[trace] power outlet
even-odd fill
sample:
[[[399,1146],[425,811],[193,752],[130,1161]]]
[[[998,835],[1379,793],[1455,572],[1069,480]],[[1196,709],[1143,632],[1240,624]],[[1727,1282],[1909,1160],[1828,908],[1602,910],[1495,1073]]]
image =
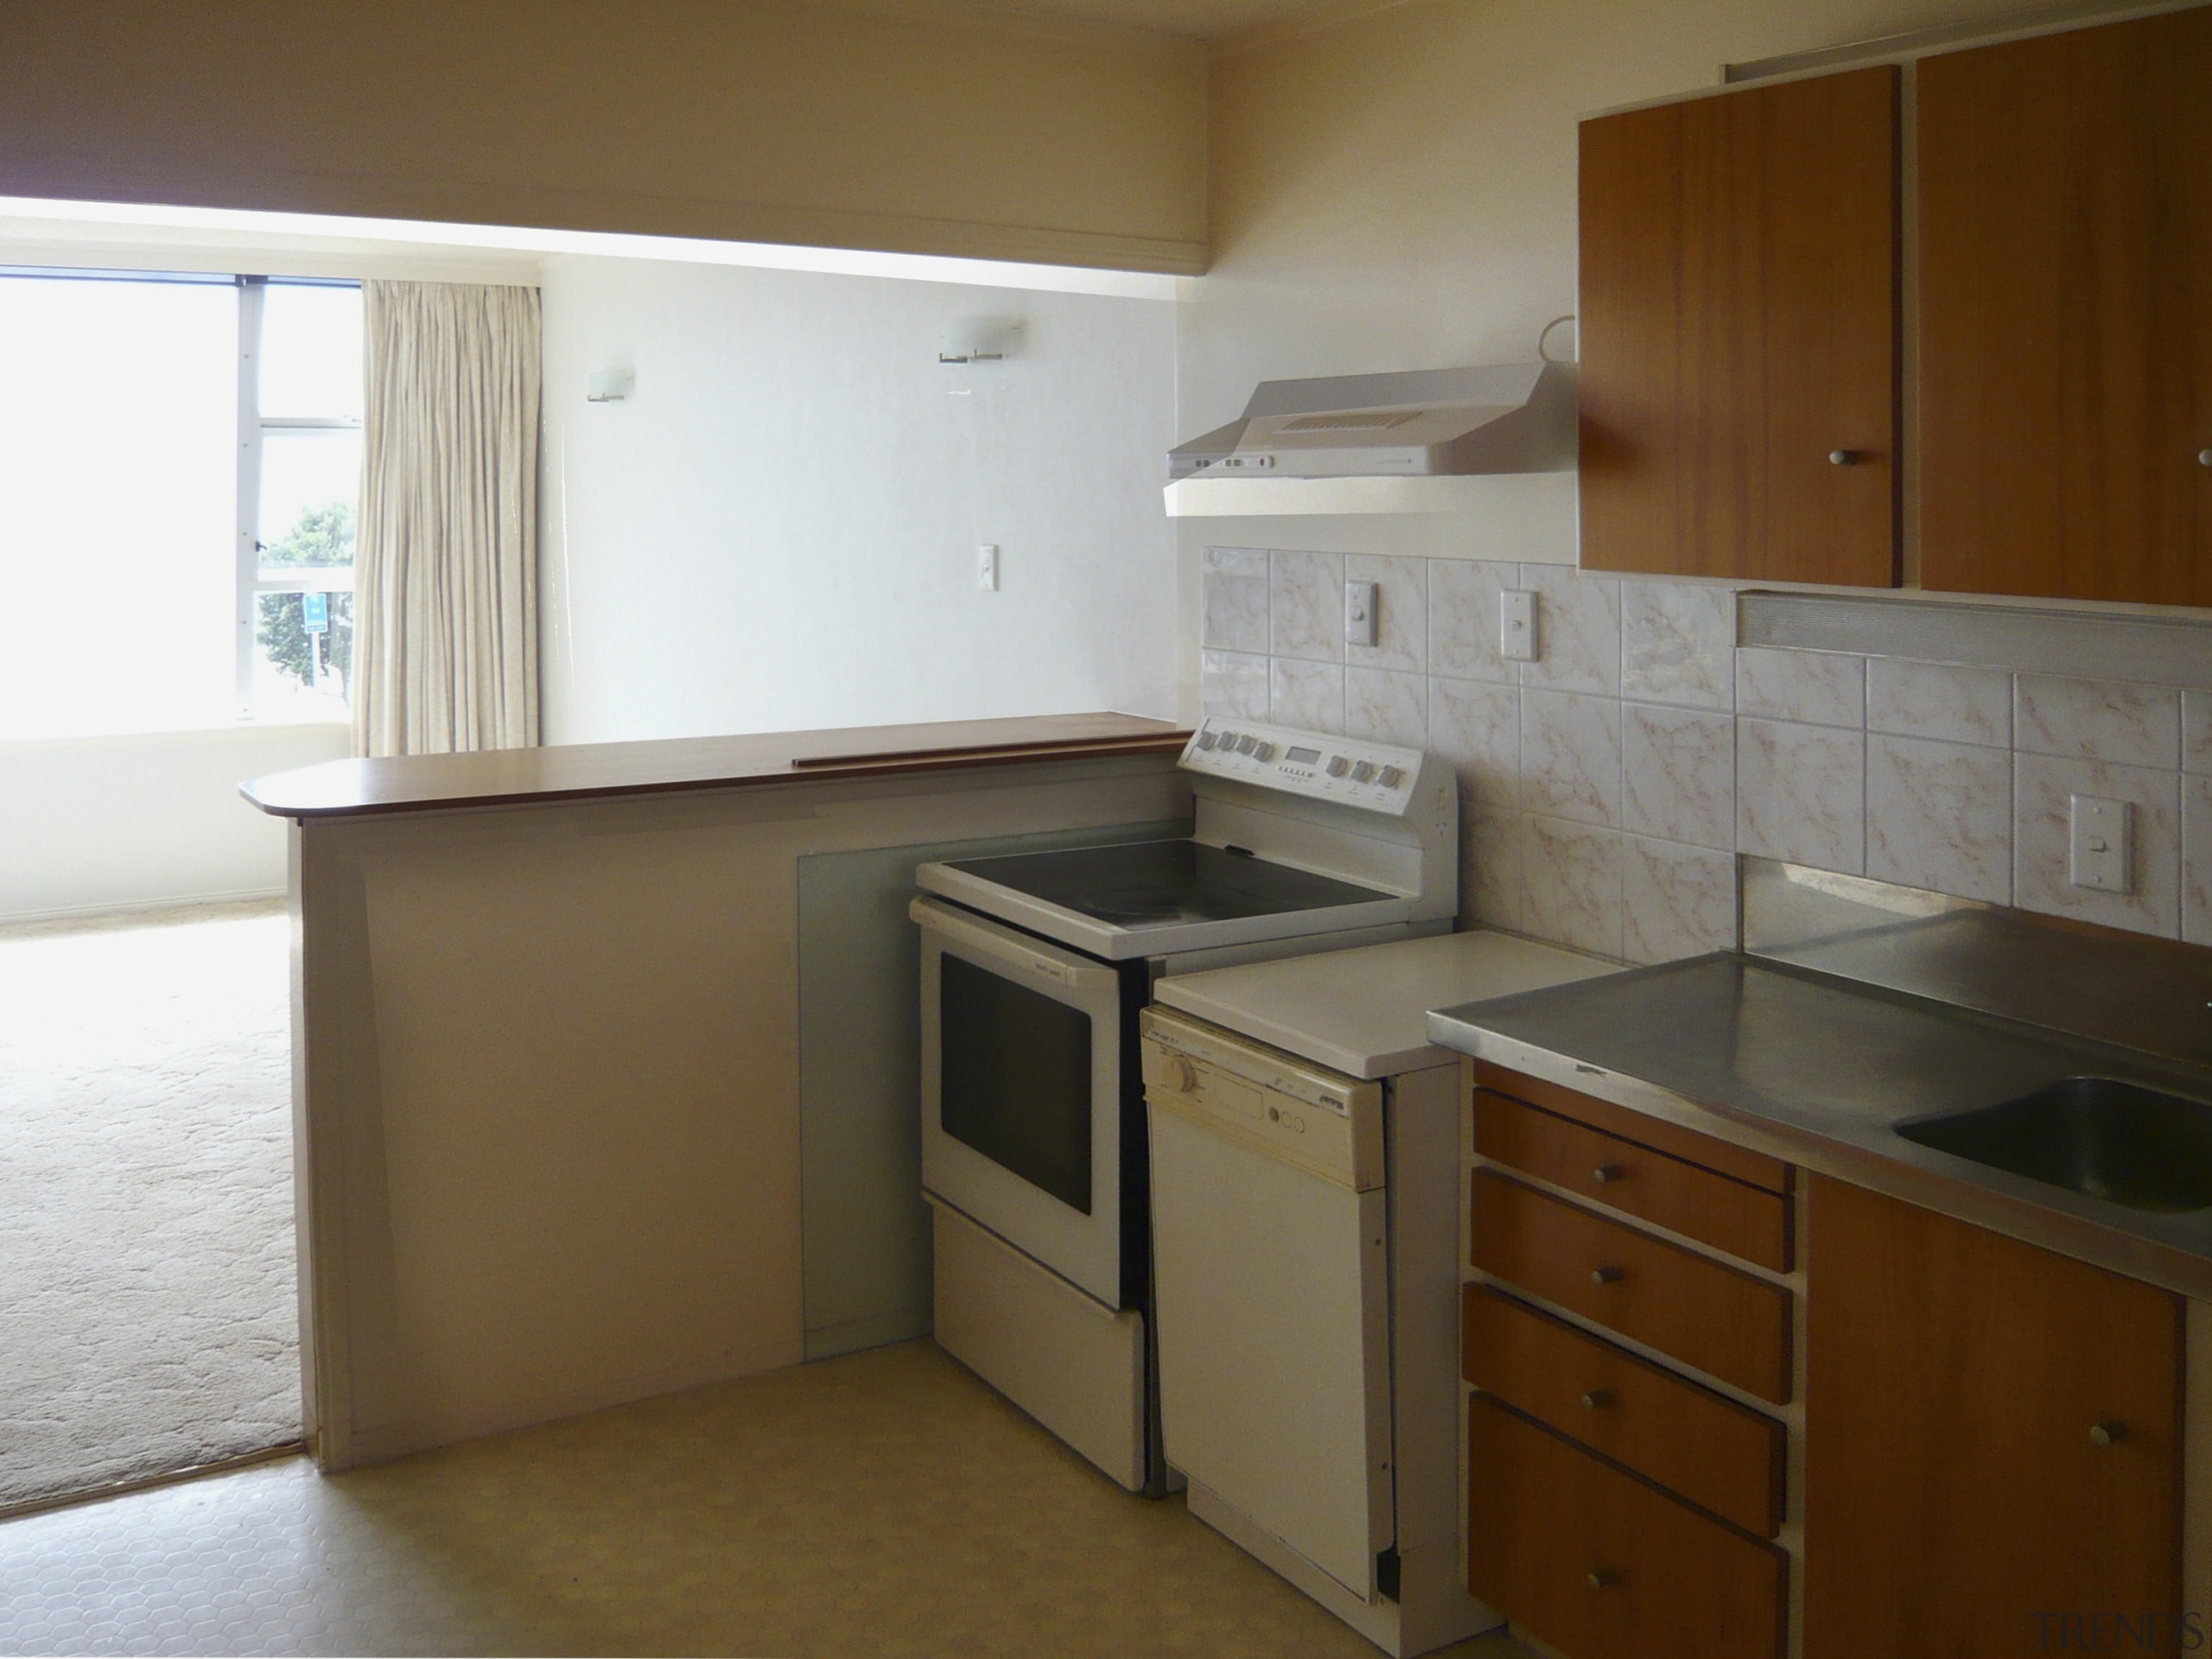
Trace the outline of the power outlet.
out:
[[[2069,878],[2073,886],[2092,890],[2121,893],[2132,893],[2133,803],[2107,799],[2077,793],[2070,796]]]
[[[1344,584],[1344,638],[1348,645],[1374,647],[1379,639],[1379,583],[1367,581],[1347,581]]]
[[[1538,661],[1535,593],[1525,590],[1504,590],[1500,596],[1500,653],[1505,659],[1527,662]]]
[[[984,591],[997,591],[1000,587],[1000,548],[998,544],[980,544],[977,549],[976,578],[978,588]]]

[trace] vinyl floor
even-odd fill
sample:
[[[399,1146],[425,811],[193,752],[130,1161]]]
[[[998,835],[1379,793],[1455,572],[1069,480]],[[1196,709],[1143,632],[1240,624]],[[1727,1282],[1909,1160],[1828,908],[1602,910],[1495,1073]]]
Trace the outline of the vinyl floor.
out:
[[[298,1457],[0,1522],[0,1654],[731,1654],[786,1659],[836,1656],[1205,1656],[1211,1659],[1374,1655],[1365,1641],[1170,1500],[1150,1503],[1122,1492],[926,1340],[669,1396],[323,1478]],[[1521,1650],[1497,1637],[1447,1649],[1452,1659],[1503,1659]]]

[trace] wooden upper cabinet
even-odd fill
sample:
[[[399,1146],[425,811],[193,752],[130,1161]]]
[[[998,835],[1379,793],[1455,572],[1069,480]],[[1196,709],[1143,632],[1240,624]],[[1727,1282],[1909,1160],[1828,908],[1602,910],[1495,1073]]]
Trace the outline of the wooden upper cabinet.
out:
[[[1898,69],[1883,66],[1592,118],[1581,124],[1580,327],[1581,563],[1585,569],[1866,586],[1898,581]]]
[[[2164,1291],[1827,1178],[1812,1182],[1808,1255],[1803,1659],[1987,1659],[2057,1650],[2094,1615],[2107,1643],[2126,1647],[2112,1618],[2126,1618],[2145,1652],[2180,1647],[2183,1301]]]
[[[2196,10],[1936,56],[1918,66],[1922,581],[1928,588],[2212,606],[2212,10]]]

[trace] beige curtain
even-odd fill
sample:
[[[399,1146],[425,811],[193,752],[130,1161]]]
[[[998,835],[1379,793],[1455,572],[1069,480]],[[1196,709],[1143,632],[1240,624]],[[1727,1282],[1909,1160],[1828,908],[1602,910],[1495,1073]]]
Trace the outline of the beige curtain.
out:
[[[538,742],[536,542],[540,378],[540,299],[536,289],[371,281],[364,282],[365,377],[364,476],[355,558],[354,753],[372,756],[524,747]]]

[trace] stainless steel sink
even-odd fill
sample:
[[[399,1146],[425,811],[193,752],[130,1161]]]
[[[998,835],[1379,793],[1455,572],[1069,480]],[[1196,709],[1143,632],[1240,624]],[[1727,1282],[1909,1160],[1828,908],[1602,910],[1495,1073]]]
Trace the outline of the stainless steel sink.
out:
[[[1910,1120],[1895,1125],[1897,1134],[1918,1144],[2047,1184],[2136,1209],[2169,1213],[2212,1208],[2212,1105],[2103,1077],[2075,1076],[2013,1100],[1970,1110]]]

